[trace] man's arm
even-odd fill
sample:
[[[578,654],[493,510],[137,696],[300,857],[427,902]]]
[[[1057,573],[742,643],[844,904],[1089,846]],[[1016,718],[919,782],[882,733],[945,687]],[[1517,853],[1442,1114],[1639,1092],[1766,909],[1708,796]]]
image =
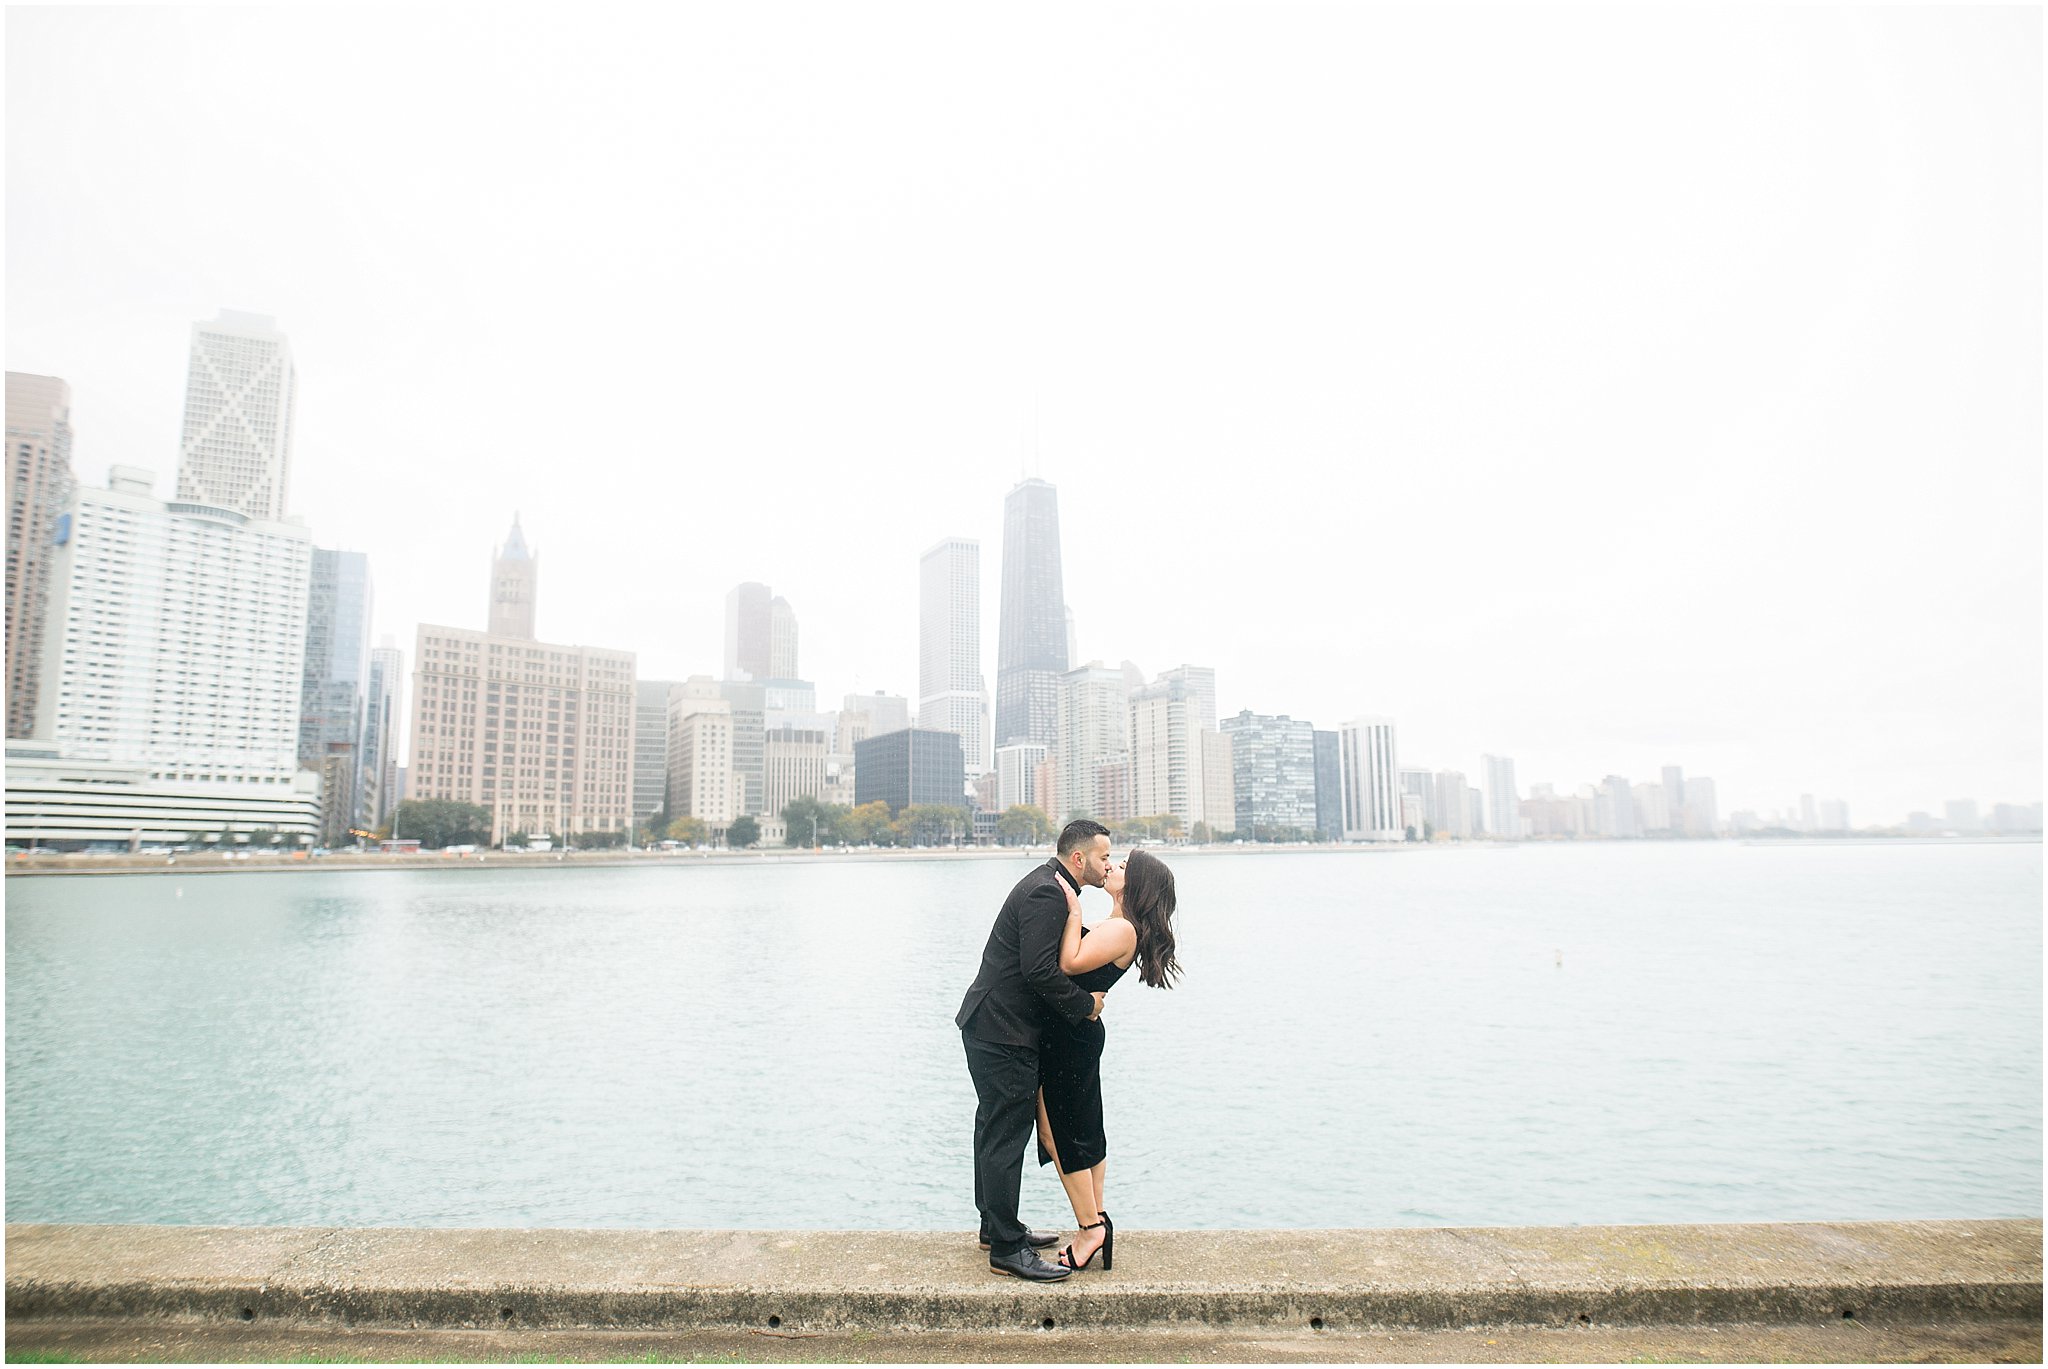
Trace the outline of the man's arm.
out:
[[[1058,885],[1049,882],[1029,892],[1019,910],[1019,959],[1021,975],[1036,993],[1070,1022],[1079,1023],[1096,1012],[1096,995],[1080,988],[1059,967],[1060,940],[1066,913],[1066,902]]]

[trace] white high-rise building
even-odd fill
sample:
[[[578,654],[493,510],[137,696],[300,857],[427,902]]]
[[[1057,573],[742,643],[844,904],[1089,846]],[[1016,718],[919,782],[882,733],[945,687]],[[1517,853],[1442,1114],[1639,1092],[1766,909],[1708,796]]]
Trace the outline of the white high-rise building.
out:
[[[1523,836],[1513,759],[1488,754],[1481,758],[1486,797],[1486,830],[1497,838],[1512,840]]]
[[[918,726],[923,729],[951,732],[959,736],[969,778],[986,773],[991,767],[989,699],[981,666],[979,544],[975,539],[947,538],[926,551],[920,561],[920,650]]]
[[[1342,723],[1339,728],[1339,757],[1344,840],[1401,841],[1404,835],[1394,724],[1391,718],[1369,716]]]
[[[1043,810],[1051,808],[1051,798],[1040,793],[1038,783],[1040,771],[1048,755],[1048,748],[1042,743],[1019,741],[995,749],[995,771],[997,778],[996,810],[1000,813],[1019,805],[1039,807]]]
[[[1147,817],[1170,812],[1181,819],[1183,831],[1191,834],[1196,823],[1207,820],[1200,720],[1203,702],[1190,688],[1186,666],[1130,693],[1130,742],[1133,816]],[[1205,671],[1213,691],[1213,670]]]
[[[1060,788],[1060,811],[1048,814],[1059,824],[1077,816],[1089,816],[1105,822],[1131,815],[1118,810],[1128,802],[1128,794],[1119,783],[1128,776],[1128,728],[1127,703],[1122,672],[1095,661],[1061,675],[1056,716],[1055,770]]]
[[[1670,814],[1666,791],[1662,783],[1644,782],[1631,785],[1631,795],[1635,806],[1640,831],[1644,833],[1667,831],[1671,825]]]
[[[143,769],[151,780],[274,787],[294,784],[312,547],[303,526],[252,519],[234,510],[154,499],[150,472],[116,466],[107,489],[79,489],[51,563],[49,618],[36,736],[60,744],[67,757],[108,761]]]
[[[5,653],[7,677],[6,736],[28,738],[34,729],[48,615],[49,564],[60,519],[70,506],[74,488],[69,387],[61,378],[10,372],[6,373],[6,422],[9,490],[5,572]]]
[[[1236,829],[1236,804],[1234,774],[1234,752],[1231,738],[1214,729],[1198,732],[1203,776],[1203,819],[1215,836],[1231,832]]]
[[[235,510],[252,519],[277,522],[285,517],[297,380],[288,342],[271,317],[222,309],[214,322],[193,324],[177,484],[177,500]]]
[[[717,683],[705,676],[694,676],[671,689],[668,707],[668,797],[670,817],[694,816],[714,830],[724,830],[739,813],[744,795],[744,777],[734,768],[732,704],[722,697]]]
[[[1717,835],[1719,828],[1719,818],[1717,794],[1714,780],[1707,777],[1687,777],[1685,781],[1684,817],[1686,835],[1697,837],[1711,837]]]
[[[799,632],[797,619],[792,607],[784,597],[777,595],[770,602],[770,652],[767,679],[794,681],[799,678],[798,659]]]

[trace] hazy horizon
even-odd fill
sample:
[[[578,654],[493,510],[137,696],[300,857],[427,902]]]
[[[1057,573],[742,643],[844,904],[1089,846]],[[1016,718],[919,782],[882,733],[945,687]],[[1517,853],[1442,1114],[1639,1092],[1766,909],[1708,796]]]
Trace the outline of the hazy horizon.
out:
[[[1960,798],[2025,804],[2041,798],[2042,32],[2038,9],[1472,10],[899,6],[405,14],[331,9],[15,9],[8,11],[7,367],[70,382],[79,479],[138,464],[173,489],[190,325],[230,308],[274,316],[300,373],[290,501],[320,544],[369,554],[377,625],[409,653],[419,622],[483,627],[490,556],[517,512],[540,558],[539,637],[634,650],[643,679],[720,672],[725,591],[757,579],[791,602],[822,707],[859,688],[917,696],[918,555],[945,536],[981,540],[984,672],[993,698],[1003,494],[1025,473],[1056,483],[1080,660],[1216,667],[1220,711],[1396,719],[1402,764],[1478,772],[1482,752],[1513,756],[1519,786],[1655,779],[1665,763],[1716,779],[1722,813],[1840,797],[1860,827]]]

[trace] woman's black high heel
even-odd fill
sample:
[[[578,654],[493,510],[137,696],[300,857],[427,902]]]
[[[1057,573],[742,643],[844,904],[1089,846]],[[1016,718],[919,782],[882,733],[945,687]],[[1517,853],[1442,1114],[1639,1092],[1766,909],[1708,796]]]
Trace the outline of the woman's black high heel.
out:
[[[1103,1257],[1103,1268],[1106,1273],[1112,1269],[1114,1226],[1106,1210],[1098,1213],[1105,1230],[1105,1238],[1101,1250]]]
[[[1103,1244],[1086,1259],[1077,1264],[1074,1261],[1073,1246],[1070,1244],[1062,1249],[1059,1256],[1061,1262],[1066,1268],[1077,1271],[1089,1268],[1096,1254],[1101,1253],[1104,1258],[1104,1271],[1110,1270],[1110,1256],[1109,1251],[1111,1235],[1106,1217],[1103,1221],[1082,1225],[1081,1230],[1105,1228],[1105,1238]]]

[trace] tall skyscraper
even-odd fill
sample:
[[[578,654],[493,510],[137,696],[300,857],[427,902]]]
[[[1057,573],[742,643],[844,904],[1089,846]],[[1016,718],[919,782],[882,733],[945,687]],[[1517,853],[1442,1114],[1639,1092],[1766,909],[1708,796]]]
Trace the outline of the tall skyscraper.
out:
[[[117,465],[106,489],[78,489],[69,525],[60,525],[50,565],[49,618],[36,737],[60,743],[68,755],[144,767],[150,780],[261,787],[273,793],[296,782],[311,555],[310,537],[304,526],[252,519],[237,511],[153,498],[150,472]]]
[[[532,564],[516,524],[493,570],[492,622],[513,630],[493,633],[422,623],[417,631],[411,754],[405,782],[412,799],[448,799],[480,805],[492,813],[492,843],[514,835],[625,833],[631,820],[635,714],[633,653],[538,642],[530,635],[536,606],[531,595],[499,594],[507,564],[516,567],[510,583],[530,589],[535,579],[521,577],[516,568]]]
[[[952,732],[961,737],[963,755],[970,774],[976,777],[990,769],[989,702],[980,653],[980,615],[979,542],[970,538],[948,538],[929,549],[920,560],[920,636],[918,724],[921,728]]]
[[[1038,778],[1049,751],[1043,743],[1017,742],[995,749],[995,772],[997,777],[996,808],[1000,813],[1014,806],[1035,806],[1047,811],[1052,805],[1051,799],[1039,792]]]
[[[775,596],[770,603],[770,648],[767,678],[778,680],[795,680],[799,677],[798,660],[798,623],[792,607],[783,596]]]
[[[323,772],[324,842],[332,847],[348,843],[348,831],[369,819],[364,798],[372,793],[366,753],[370,676],[370,626],[373,592],[367,557],[363,553],[315,548],[311,558],[297,756],[300,767]]]
[[[1595,828],[1599,835],[1606,837],[1635,837],[1640,835],[1632,788],[1626,777],[1611,775],[1604,778],[1595,795]]]
[[[1339,756],[1339,734],[1335,731],[1317,729],[1312,734],[1314,756],[1316,817],[1315,835],[1318,841],[1333,842],[1342,840],[1341,770]]]
[[[214,322],[193,324],[177,485],[177,500],[233,510],[254,519],[276,522],[285,518],[297,380],[288,342],[271,317],[223,309]]]
[[[1690,777],[1685,780],[1685,798],[1684,813],[1686,835],[1696,837],[1713,837],[1719,832],[1719,816],[1717,794],[1714,780],[1707,777]]]
[[[1038,741],[1058,749],[1057,727],[1061,680],[1069,668],[1066,607],[1064,601],[1056,489],[1045,481],[1033,478],[1021,482],[1006,495],[999,630],[994,742]]]
[[[1348,721],[1339,726],[1339,759],[1343,836],[1345,840],[1401,841],[1405,834],[1393,720],[1370,716]]]
[[[745,582],[731,589],[726,596],[724,650],[724,680],[762,680],[773,677],[774,635],[774,597],[769,586],[756,582]],[[792,656],[794,651],[792,614]]]
[[[538,555],[528,548],[516,513],[508,539],[494,555],[491,580],[491,595],[487,625],[488,635],[511,639],[534,639],[536,633],[535,620],[537,602]]]
[[[1662,781],[1667,812],[1667,828],[1673,832],[1682,832],[1688,829],[1685,812],[1686,796],[1686,784],[1682,767],[1668,764],[1662,768]]]
[[[730,704],[730,730],[731,764],[740,790],[735,815],[761,816],[765,811],[765,748],[767,686],[757,680],[729,677],[718,684],[720,696]]]
[[[826,788],[828,749],[827,735],[821,730],[781,726],[767,729],[764,736],[764,796],[763,811],[766,816],[779,818],[788,804],[801,797],[820,798]]]
[[[662,680],[640,680],[636,682],[633,778],[633,815],[636,823],[643,823],[662,810],[666,800],[667,778],[668,705],[671,689],[677,682]]]
[[[1432,794],[1434,801],[1431,820],[1437,832],[1450,837],[1467,838],[1475,835],[1471,804],[1467,796],[1469,787],[1462,772],[1440,771],[1435,773]]]
[[[8,372],[6,376],[6,424],[8,451],[9,497],[5,570],[5,661],[7,677],[6,737],[25,738],[33,733],[39,695],[49,593],[49,568],[54,543],[74,489],[69,385],[54,377]]]
[[[1095,661],[1057,677],[1061,686],[1055,697],[1055,731],[1058,739],[1052,748],[1054,770],[1060,790],[1061,812],[1048,814],[1058,823],[1085,815],[1105,822],[1133,815],[1120,809],[1129,802],[1128,767],[1129,761],[1128,706],[1121,672]]]
[[[702,820],[713,835],[724,831],[739,814],[745,787],[732,766],[732,705],[720,695],[718,683],[704,676],[694,676],[670,689],[668,708],[668,810],[672,818],[690,816]]]
[[[1236,805],[1234,781],[1234,759],[1231,738],[1218,731],[1207,730],[1198,732],[1203,770],[1204,819],[1213,836],[1234,832],[1236,824]]]
[[[1518,839],[1522,835],[1513,758],[1488,755],[1481,757],[1486,799],[1486,829],[1495,837],[1508,840]]]
[[[403,698],[403,653],[390,635],[384,635],[370,654],[370,673],[364,754],[364,770],[369,779],[369,801],[366,826],[377,831],[384,828],[396,803],[400,727],[406,715]]]
[[[870,694],[849,694],[843,697],[842,708],[845,713],[860,713],[867,719],[864,735],[874,736],[912,726],[909,700],[903,696],[876,691]],[[843,740],[837,745],[840,751],[851,751],[852,741]]]
[[[1200,703],[1188,695],[1185,679],[1167,675],[1129,694],[1132,795],[1133,816],[1147,817],[1170,812],[1181,819],[1183,832],[1191,834],[1196,823],[1205,820],[1201,731],[1197,722]]]
[[[1290,830],[1304,840],[1313,836],[1316,824],[1316,788],[1312,724],[1283,715],[1257,715],[1245,710],[1221,722],[1220,731],[1231,738],[1237,834],[1246,839]]]

